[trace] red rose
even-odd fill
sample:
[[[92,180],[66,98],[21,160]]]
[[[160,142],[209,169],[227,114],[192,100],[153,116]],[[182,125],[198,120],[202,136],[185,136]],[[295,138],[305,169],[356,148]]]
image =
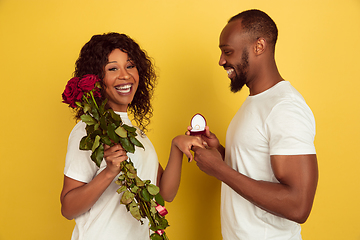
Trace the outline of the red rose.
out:
[[[96,81],[97,82],[101,80],[95,75],[91,74],[87,74],[80,80],[78,84],[79,88],[81,88],[82,91],[87,92],[92,91],[90,90],[94,89]]]
[[[100,98],[101,96],[100,88],[99,90],[97,87],[96,91],[93,92],[94,97],[96,98]]]
[[[83,93],[79,87],[78,89],[78,85],[79,79],[78,77],[73,77],[75,78],[71,78],[68,82],[63,93],[62,94],[63,102],[69,104],[71,108],[76,108],[77,104],[76,106],[75,102],[81,100]]]

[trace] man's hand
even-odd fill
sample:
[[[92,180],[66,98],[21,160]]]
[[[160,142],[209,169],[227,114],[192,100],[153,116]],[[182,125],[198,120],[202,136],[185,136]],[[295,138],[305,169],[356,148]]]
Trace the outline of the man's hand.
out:
[[[222,156],[218,150],[214,148],[207,147],[205,148],[200,148],[195,146],[191,149],[194,151],[194,160],[196,161],[198,168],[207,174],[218,178],[219,178],[219,171],[220,167],[228,167],[224,161]]]

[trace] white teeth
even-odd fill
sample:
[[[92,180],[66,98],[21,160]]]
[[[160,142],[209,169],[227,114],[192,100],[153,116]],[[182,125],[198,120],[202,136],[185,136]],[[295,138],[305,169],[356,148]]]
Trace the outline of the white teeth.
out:
[[[126,93],[130,92],[131,88],[132,85],[130,84],[126,84],[128,85],[123,85],[115,87],[118,92],[122,93]]]
[[[226,70],[228,75],[231,75],[234,71],[234,69],[230,69]]]

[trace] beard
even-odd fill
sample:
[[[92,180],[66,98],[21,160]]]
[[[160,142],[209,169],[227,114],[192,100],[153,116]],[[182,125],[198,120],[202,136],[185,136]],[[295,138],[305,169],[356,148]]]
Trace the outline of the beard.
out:
[[[233,93],[240,91],[247,82],[247,71],[249,66],[248,59],[249,53],[245,48],[242,53],[241,63],[240,63],[234,67],[235,72],[235,76],[232,80],[231,78],[230,87],[230,88]]]

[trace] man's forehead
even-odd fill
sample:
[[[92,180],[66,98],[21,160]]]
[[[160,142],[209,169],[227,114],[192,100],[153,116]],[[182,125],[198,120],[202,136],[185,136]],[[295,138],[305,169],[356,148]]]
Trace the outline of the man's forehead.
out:
[[[227,46],[235,41],[237,41],[244,37],[244,34],[243,29],[241,24],[241,20],[233,20],[225,26],[220,35],[219,48]]]

